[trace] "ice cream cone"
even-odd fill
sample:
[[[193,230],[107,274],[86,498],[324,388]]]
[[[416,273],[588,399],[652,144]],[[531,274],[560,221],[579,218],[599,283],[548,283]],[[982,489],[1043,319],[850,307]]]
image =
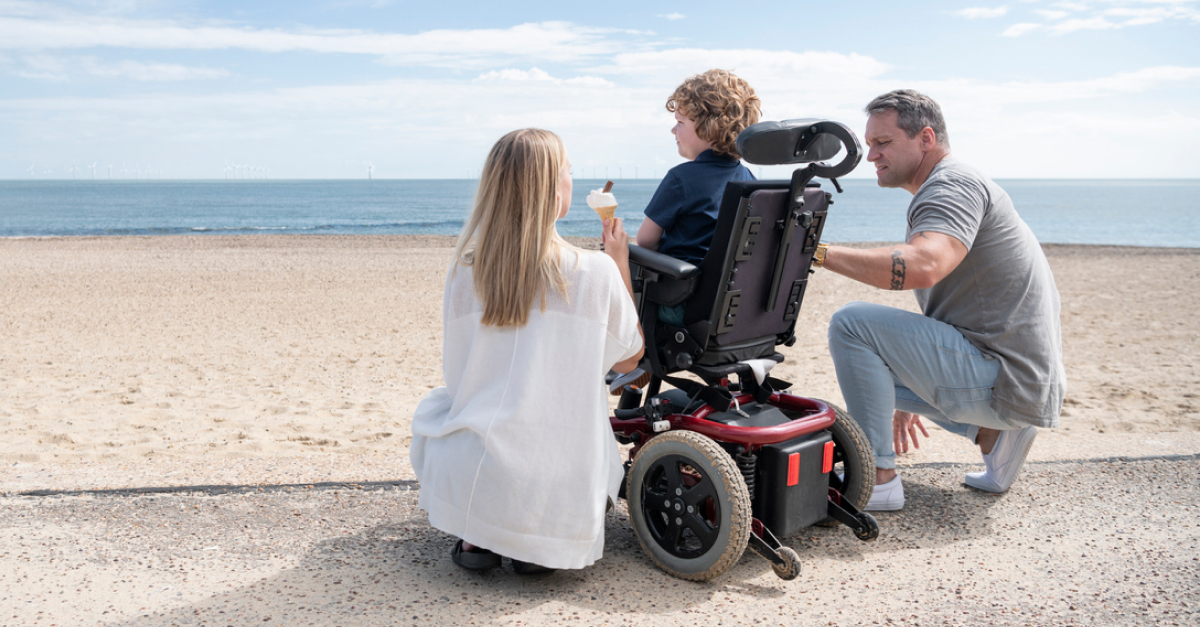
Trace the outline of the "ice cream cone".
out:
[[[613,185],[612,181],[608,181],[603,189],[592,190],[587,199],[588,206],[592,208],[599,216],[602,220],[613,219],[618,204],[614,196],[611,192]]]
[[[594,210],[599,216],[601,220],[612,219],[614,216],[618,205],[612,205],[610,206],[594,208]]]

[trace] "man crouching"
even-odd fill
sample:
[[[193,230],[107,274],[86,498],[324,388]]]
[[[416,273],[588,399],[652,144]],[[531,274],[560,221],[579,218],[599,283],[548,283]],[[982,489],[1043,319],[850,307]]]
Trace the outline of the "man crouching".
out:
[[[866,145],[881,187],[902,187],[914,195],[908,209],[906,243],[887,248],[857,249],[819,244],[815,265],[882,289],[913,290],[923,315],[865,302],[851,302],[834,314],[829,330],[830,351],[849,414],[864,428],[876,455],[876,486],[867,511],[897,510],[904,506],[903,487],[895,468],[895,454],[918,444],[917,430],[927,435],[919,416],[925,416],[949,432],[969,438],[980,447],[986,471],[966,474],[966,485],[996,494],[1006,491],[1019,473],[1039,427],[1057,427],[1066,385],[1062,360],[1059,295],[1047,260],[1034,234],[1017,213],[1007,193],[986,176],[952,157],[941,109],[931,98],[911,90],[897,90],[875,98],[867,107]]]

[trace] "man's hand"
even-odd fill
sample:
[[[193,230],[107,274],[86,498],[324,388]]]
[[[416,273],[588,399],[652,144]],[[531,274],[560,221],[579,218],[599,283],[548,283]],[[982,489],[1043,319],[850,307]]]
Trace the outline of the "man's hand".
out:
[[[919,415],[899,410],[895,410],[893,418],[894,442],[894,449],[896,453],[907,453],[909,449],[910,440],[914,449],[920,449],[920,444],[917,435],[918,429],[926,438],[930,437],[923,424]]]

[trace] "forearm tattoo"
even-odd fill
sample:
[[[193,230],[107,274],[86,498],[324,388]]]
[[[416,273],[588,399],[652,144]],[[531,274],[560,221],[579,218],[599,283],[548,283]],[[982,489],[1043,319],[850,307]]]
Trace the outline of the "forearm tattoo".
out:
[[[901,252],[896,249],[891,249],[892,267],[892,275],[890,289],[895,290],[904,290],[906,271],[906,263]]]

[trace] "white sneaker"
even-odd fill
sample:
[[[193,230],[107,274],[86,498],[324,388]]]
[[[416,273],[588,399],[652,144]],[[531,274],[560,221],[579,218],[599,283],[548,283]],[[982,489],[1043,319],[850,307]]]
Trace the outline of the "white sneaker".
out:
[[[903,508],[905,501],[903,486],[899,474],[890,481],[884,484],[875,486],[872,495],[863,511],[895,511]]]
[[[1019,430],[1002,431],[995,444],[991,453],[982,457],[987,471],[967,474],[964,483],[969,486],[986,492],[1001,493],[1007,491],[1017,476],[1037,435],[1037,427],[1029,426]]]
[[[644,386],[649,382],[651,375],[640,368],[636,368],[628,373],[619,375],[609,384],[610,394],[615,395],[620,395],[625,386],[631,384],[640,387]]]

